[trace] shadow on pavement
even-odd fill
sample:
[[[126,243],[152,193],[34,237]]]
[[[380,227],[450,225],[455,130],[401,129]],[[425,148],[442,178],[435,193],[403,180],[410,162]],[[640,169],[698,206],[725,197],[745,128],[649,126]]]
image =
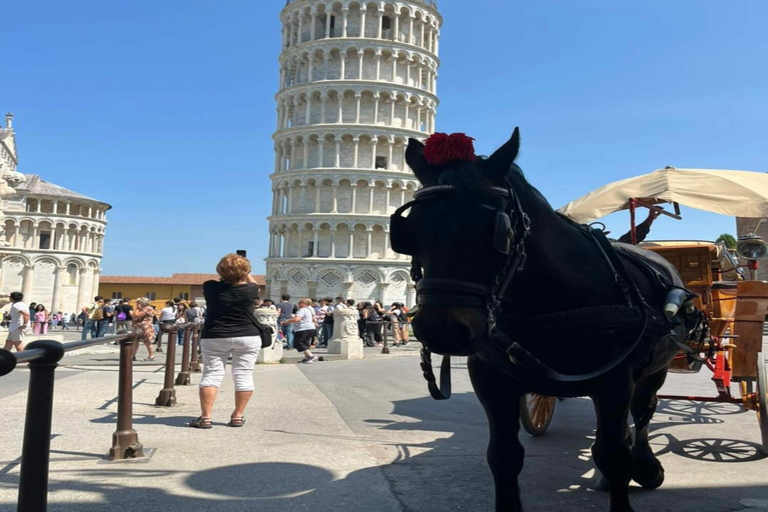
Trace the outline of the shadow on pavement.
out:
[[[123,512],[161,510],[165,512],[199,510],[210,512],[242,510],[277,511],[310,510],[412,512],[465,511],[478,512],[494,510],[492,480],[484,456],[487,434],[485,418],[473,393],[458,393],[446,404],[424,397],[395,401],[390,416],[404,421],[370,418],[365,423],[373,428],[369,439],[359,435],[356,439],[374,446],[397,449],[399,454],[392,463],[351,472],[341,479],[317,465],[276,462],[234,464],[192,473],[146,469],[132,463],[106,464],[75,471],[50,471],[51,510],[95,512],[117,507]],[[526,512],[579,511],[608,511],[608,495],[588,490],[592,464],[589,456],[594,420],[590,401],[575,399],[561,402],[549,435],[535,439],[521,434],[528,455],[521,479]],[[632,488],[633,502],[637,510],[717,512],[748,510],[738,504],[744,499],[768,499],[766,487],[716,479],[699,479],[691,474],[689,485],[649,491]],[[734,413],[729,410],[681,410],[676,404],[664,403],[659,412],[684,421],[655,424],[653,445],[659,453],[698,459],[702,474],[712,473],[710,463],[748,463],[764,458],[754,443],[732,440],[678,439],[668,431],[681,424],[708,423],[706,419]],[[152,416],[136,416],[135,423],[156,423],[183,427],[192,417],[160,418]],[[97,503],[69,502],[56,498],[72,491],[98,495]],[[407,436],[414,431],[441,433],[434,442],[408,443]],[[18,486],[17,476],[0,467],[0,487]],[[158,481],[177,481],[180,477],[184,485],[169,489],[158,488]],[[71,452],[52,452],[54,464],[58,455],[91,457],[95,454]],[[94,421],[98,423],[114,423],[114,414]],[[122,485],[123,479],[130,478],[131,486]],[[199,454],[206,456],[202,445]]]

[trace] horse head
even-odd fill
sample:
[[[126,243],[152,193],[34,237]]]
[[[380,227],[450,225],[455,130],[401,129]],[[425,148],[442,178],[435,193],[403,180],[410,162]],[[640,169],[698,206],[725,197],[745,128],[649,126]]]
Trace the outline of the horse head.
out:
[[[511,173],[522,173],[514,163],[519,149],[519,132],[516,128],[510,140],[488,158],[475,157],[471,139],[461,134],[435,134],[428,139],[425,145],[414,139],[410,139],[405,159],[423,186],[414,196],[414,200],[398,209],[391,219],[391,239],[393,251],[412,256],[412,274],[416,281],[418,311],[412,322],[415,335],[432,351],[440,354],[469,355],[476,351],[478,343],[493,332],[496,311],[506,286],[523,263],[525,256],[523,241],[529,229],[528,217],[524,214],[510,177]]]

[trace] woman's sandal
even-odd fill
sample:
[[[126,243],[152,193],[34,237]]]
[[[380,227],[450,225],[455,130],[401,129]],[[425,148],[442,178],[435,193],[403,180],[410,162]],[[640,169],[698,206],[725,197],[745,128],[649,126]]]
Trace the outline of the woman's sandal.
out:
[[[155,360],[155,357],[149,357],[142,359],[142,361],[151,361]]]
[[[202,429],[208,429],[212,428],[212,423],[210,418],[203,418],[202,416],[192,421],[188,424],[190,427]]]
[[[231,417],[230,421],[226,424],[231,427],[243,427],[246,421],[244,417],[237,418],[233,417]]]

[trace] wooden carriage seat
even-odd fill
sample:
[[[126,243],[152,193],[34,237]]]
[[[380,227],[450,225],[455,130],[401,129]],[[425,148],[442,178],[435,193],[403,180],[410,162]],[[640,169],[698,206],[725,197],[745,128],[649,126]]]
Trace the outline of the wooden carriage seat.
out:
[[[700,296],[694,301],[695,305],[709,317],[711,331],[713,336],[721,336],[726,333],[733,320],[736,306],[736,282],[722,281],[724,263],[721,246],[712,242],[696,241],[662,241],[660,242],[642,242],[640,246],[655,252],[669,261],[678,270],[686,287]]]

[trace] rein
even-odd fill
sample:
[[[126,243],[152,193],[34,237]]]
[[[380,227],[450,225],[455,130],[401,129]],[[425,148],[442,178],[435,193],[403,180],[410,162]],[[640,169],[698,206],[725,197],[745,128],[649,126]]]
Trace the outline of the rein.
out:
[[[494,281],[487,286],[455,279],[439,278],[424,278],[421,265],[416,255],[412,256],[411,276],[416,285],[416,305],[452,305],[458,303],[486,309],[487,315],[487,336],[492,339],[496,331],[496,316],[506,292],[514,276],[523,269],[526,259],[525,240],[530,233],[530,218],[523,210],[521,203],[510,182],[505,179],[505,187],[488,187],[491,193],[506,199],[506,207],[502,210],[490,205],[479,203],[480,208],[490,209],[497,212],[493,244],[496,249],[507,256],[501,271],[496,273]],[[421,367],[431,395],[436,400],[448,399],[451,395],[450,362],[450,355],[444,355],[441,366],[440,386],[437,385],[431,359],[432,352],[424,346],[421,351]],[[456,191],[457,187],[450,185],[437,185],[418,190],[414,195],[414,199],[398,208],[393,217],[401,217],[403,212],[420,202],[424,202],[437,197],[442,193]]]
[[[488,187],[491,193],[507,200],[503,210],[480,202],[479,207],[496,211],[497,215],[493,244],[495,249],[507,255],[500,272],[496,272],[493,282],[486,286],[471,282],[447,278],[424,278],[418,255],[412,255],[411,276],[416,285],[416,306],[427,305],[451,306],[457,303],[485,309],[487,313],[487,338],[505,353],[513,364],[521,366],[542,377],[561,382],[580,382],[598,377],[618,366],[637,348],[644,336],[648,325],[648,306],[602,231],[591,228],[581,230],[595,245],[614,277],[615,284],[620,288],[627,308],[640,311],[640,333],[617,357],[599,369],[580,375],[568,375],[560,373],[545,365],[524,348],[497,329],[497,318],[503,299],[512,280],[524,267],[526,261],[525,242],[531,231],[530,217],[524,212],[518,196],[509,181],[505,181],[505,187]],[[421,353],[421,366],[431,396],[437,400],[449,399],[451,395],[450,355],[443,355],[441,367],[440,386],[436,382],[429,349],[423,346]],[[424,188],[416,192],[413,200],[401,206],[392,217],[402,218],[402,213],[419,202],[425,202],[439,196],[443,193],[456,191],[457,187],[450,185],[439,185]]]

